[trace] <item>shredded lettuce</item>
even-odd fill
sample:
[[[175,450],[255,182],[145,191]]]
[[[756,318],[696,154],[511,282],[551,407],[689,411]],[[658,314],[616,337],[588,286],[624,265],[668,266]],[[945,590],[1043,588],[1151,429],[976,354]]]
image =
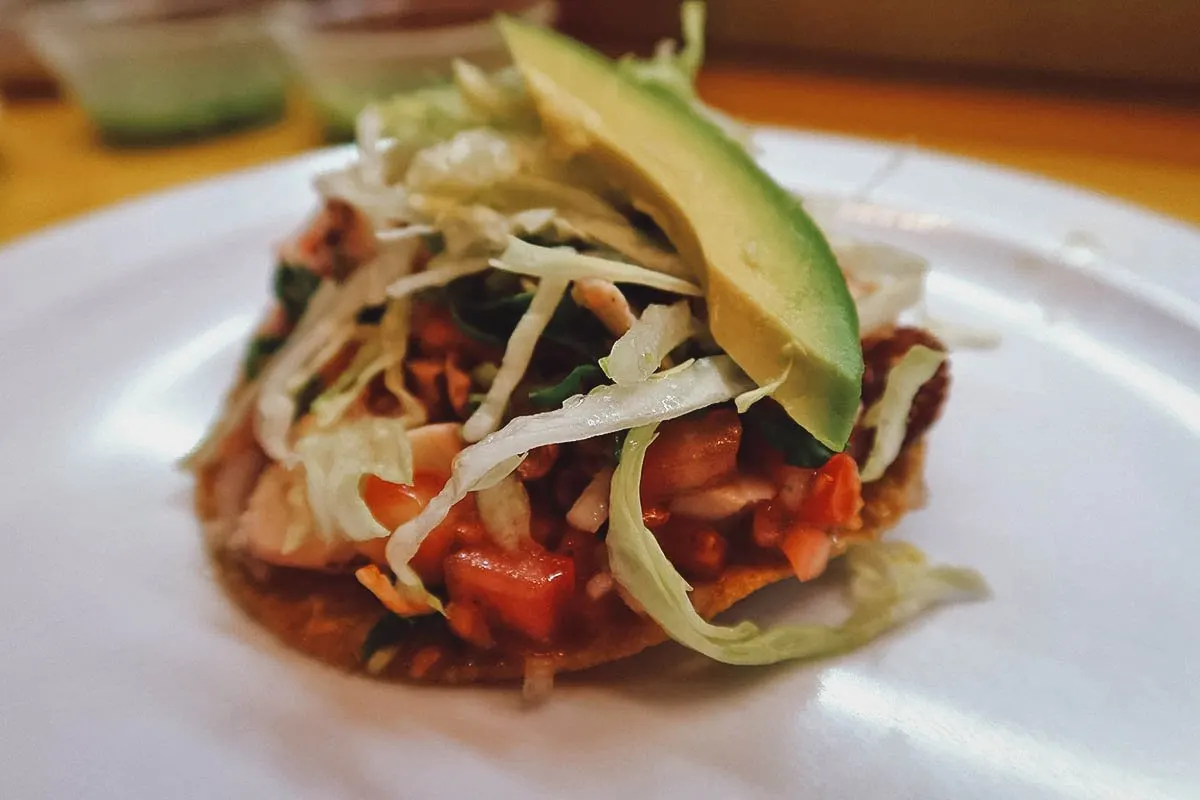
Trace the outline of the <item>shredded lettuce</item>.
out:
[[[510,237],[506,248],[502,254],[489,262],[495,268],[520,274],[538,277],[556,277],[571,280],[594,278],[610,281],[614,283],[637,284],[688,296],[702,296],[700,287],[688,281],[628,263],[582,254],[569,247],[549,248],[535,245]]]
[[[257,405],[256,431],[261,445],[271,459],[293,467],[296,459],[288,441],[288,433],[297,414],[297,394],[328,359],[334,357],[355,332],[355,316],[362,307],[382,303],[384,287],[410,270],[416,246],[412,239],[389,245],[372,261],[359,267],[341,286],[325,281],[310,300],[299,322],[285,344],[264,370]]]
[[[408,297],[420,291],[444,285],[455,279],[487,269],[487,263],[481,259],[445,260],[440,257],[430,263],[424,271],[406,275],[389,284],[386,289],[387,296],[394,299]]]
[[[645,380],[658,369],[667,355],[690,338],[696,327],[687,301],[680,301],[671,305],[653,304],[646,307],[641,316],[615,343],[609,356],[600,360],[601,369],[618,385],[626,385]]]
[[[315,416],[319,427],[328,427],[341,418],[366,387],[373,377],[383,371],[388,362],[382,355],[382,347],[377,337],[367,339],[361,343],[351,362],[330,387],[326,388],[312,403],[311,411]]]
[[[505,550],[514,551],[531,540],[531,527],[532,511],[529,497],[522,482],[510,473],[493,485],[476,491],[476,500],[481,522],[492,540]]]
[[[919,256],[888,245],[847,240],[839,240],[832,244],[839,265],[846,275],[857,307],[861,332],[864,336],[897,323],[902,314],[921,305],[925,294],[925,283],[929,268],[928,263]]]
[[[704,59],[704,33],[706,18],[705,3],[692,1],[683,3],[681,7],[681,22],[683,45],[679,52],[675,53],[675,43],[670,40],[661,41],[650,59],[640,59],[630,56],[623,57],[618,63],[618,67],[622,72],[643,82],[656,84],[685,99],[694,98],[694,82]]]
[[[486,123],[464,101],[457,87],[453,83],[421,88],[395,96],[369,107],[363,114],[377,115],[378,121],[378,139],[392,139],[392,145],[386,156],[391,168],[402,172],[412,154],[425,146],[448,139],[460,131]],[[384,180],[389,182],[395,176],[384,173]]]
[[[359,156],[358,164],[352,167],[358,179],[365,187],[378,188],[386,184],[386,178],[382,147],[383,131],[383,120],[377,108],[370,105],[358,115],[355,121],[356,148]]]
[[[697,360],[685,369],[628,387],[605,386],[567,402],[563,408],[539,414],[516,417],[500,430],[461,451],[456,458],[451,476],[440,493],[430,500],[418,516],[395,531],[388,543],[386,555],[389,564],[398,576],[411,572],[408,563],[430,531],[440,524],[454,505],[489,480],[494,482],[515,469],[524,453],[542,445],[575,441],[613,433],[644,424],[672,419],[713,404],[726,401],[754,385],[727,355]]]
[[[455,196],[466,195],[482,190],[515,176],[522,166],[521,143],[490,128],[473,128],[458,133],[449,138],[422,149],[414,155],[408,167],[404,181],[408,190],[412,192]]]
[[[632,430],[627,436],[612,484],[609,508],[609,529],[606,539],[612,576],[669,636],[684,645],[720,662],[741,665],[762,665],[787,660],[830,655],[860,646],[932,607],[950,601],[984,597],[988,591],[982,577],[972,570],[929,566],[917,548],[901,542],[854,544],[846,554],[851,573],[850,590],[854,610],[846,621],[837,627],[816,624],[782,625],[763,630],[747,620],[731,627],[706,622],[695,610],[688,597],[691,588],[666,557],[653,534],[643,524],[640,490],[642,464],[657,425],[652,424]]]
[[[560,219],[578,234],[578,238],[605,246],[629,260],[653,270],[684,279],[690,279],[694,277],[677,253],[655,244],[651,239],[623,218],[615,220],[605,216],[592,215],[571,209],[559,209]]]
[[[318,194],[325,199],[339,199],[352,205],[368,218],[377,232],[413,219],[414,213],[409,204],[407,193],[400,186],[389,186],[369,180],[364,176],[363,164],[361,162],[319,174],[314,178],[313,185]]]
[[[502,249],[511,231],[511,222],[505,215],[484,205],[459,203],[429,196],[414,196],[413,201],[414,207],[434,224],[441,234],[446,257],[473,257],[490,255]]]
[[[444,229],[448,223],[454,226],[454,236],[463,252],[477,248],[503,250],[507,235],[522,237],[532,235],[554,242],[582,241],[606,247],[626,258],[650,269],[680,278],[690,278],[690,272],[676,253],[652,240],[590,186],[596,182],[581,169],[552,168],[536,163],[540,144],[518,141],[514,154],[522,161],[520,171],[489,184],[478,179],[472,192],[464,181],[453,188],[408,196],[407,207],[414,214]],[[498,169],[489,179],[499,177]]]
[[[488,74],[468,61],[457,59],[452,64],[454,82],[463,101],[477,115],[486,119],[492,126],[516,130],[537,131],[540,127],[540,120],[530,98],[526,92],[520,73],[513,67],[507,67]]]
[[[480,202],[511,213],[531,208],[552,207],[561,214],[572,213],[585,217],[607,220],[615,224],[628,225],[628,220],[601,195],[597,180],[588,171],[578,167],[572,168],[551,162],[536,165],[536,169],[521,173],[476,198]]]
[[[783,352],[787,360],[786,364],[778,377],[762,385],[735,398],[735,406],[739,414],[745,414],[754,404],[770,396],[784,384],[789,377],[794,361],[789,351],[792,346],[788,345]]]
[[[918,305],[924,296],[924,281],[922,277],[912,276],[904,276],[883,281],[873,286],[861,296],[856,299],[861,334],[864,336],[897,323],[902,313]]]
[[[899,454],[907,429],[907,420],[914,400],[921,387],[932,378],[945,358],[945,354],[922,345],[914,345],[888,373],[883,395],[865,414],[863,422],[866,428],[875,428],[874,443],[861,471],[862,481],[867,482],[879,479]]]
[[[705,3],[692,0],[681,5],[682,48],[677,54],[675,43],[670,40],[660,42],[651,58],[647,59],[625,56],[617,64],[619,70],[633,78],[671,93],[691,105],[717,125],[731,138],[750,151],[754,150],[752,136],[745,126],[702,102],[696,94],[694,83],[704,58],[704,33],[706,18]]]
[[[402,412],[400,418],[410,430],[425,425],[428,420],[427,410],[419,400],[409,392],[405,383],[404,368],[410,329],[410,302],[407,298],[391,299],[379,324],[379,334],[382,350],[380,361],[383,365],[383,380],[385,388],[400,402]]]
[[[367,416],[326,431],[318,431],[304,436],[297,442],[296,450],[305,472],[305,486],[317,536],[326,542],[339,538],[358,542],[389,537],[391,531],[376,520],[361,494],[361,480],[369,474],[396,484],[410,484],[413,479],[413,454],[404,419]],[[395,589],[404,602],[443,611],[440,600],[426,590],[417,574],[407,567],[398,578]]]
[[[340,419],[359,398],[373,379],[381,373],[385,373],[384,384],[400,402],[403,412],[401,419],[411,428],[424,424],[426,417],[425,409],[404,386],[402,370],[407,348],[409,325],[409,305],[407,299],[393,299],[384,306],[378,325],[361,326],[360,330],[366,332],[353,360],[337,378],[313,403],[311,409],[319,427],[329,427]],[[400,372],[389,380],[386,373],[389,369]]]
[[[538,341],[552,318],[567,289],[568,281],[545,277],[540,283],[528,309],[517,324],[508,343],[499,369],[483,401],[463,426],[463,439],[469,442],[478,441],[497,429],[513,392],[528,368]]]
[[[272,459],[293,467],[296,460],[288,440],[288,434],[301,406],[298,396],[325,363],[334,357],[357,331],[356,317],[362,308],[382,304],[388,297],[399,299],[426,288],[441,285],[457,277],[487,268],[484,261],[439,264],[436,259],[422,272],[409,275],[419,242],[413,238],[386,244],[374,260],[361,266],[341,286],[325,281],[311,299],[299,323],[283,347],[265,368],[257,401],[256,433],[263,448]]]
[[[410,484],[413,478],[412,451],[403,420],[368,416],[338,426],[332,430],[309,433],[297,442],[296,451],[305,469],[307,493],[318,535],[326,541],[341,537],[354,541],[365,541],[390,535],[390,531],[378,523],[362,498],[359,484],[364,476],[373,475],[393,483]]]

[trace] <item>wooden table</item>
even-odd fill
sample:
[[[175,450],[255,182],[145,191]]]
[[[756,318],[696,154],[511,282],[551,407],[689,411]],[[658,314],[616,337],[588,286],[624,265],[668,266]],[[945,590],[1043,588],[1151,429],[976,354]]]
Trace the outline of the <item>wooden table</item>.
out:
[[[930,147],[1031,171],[1121,197],[1194,223],[1200,223],[1200,107],[1046,95],[1016,90],[716,66],[702,76],[701,92],[710,102],[748,120],[800,127]],[[300,103],[285,122],[272,127],[183,146],[146,150],[111,150],[96,143],[81,111],[65,101],[13,103],[0,112],[0,242],[108,204],[158,189],[295,154],[320,145],[317,125]]]

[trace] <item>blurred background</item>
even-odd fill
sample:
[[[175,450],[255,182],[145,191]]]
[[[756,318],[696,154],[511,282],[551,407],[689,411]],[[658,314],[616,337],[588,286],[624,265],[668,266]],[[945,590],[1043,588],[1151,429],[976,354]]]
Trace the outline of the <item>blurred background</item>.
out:
[[[506,60],[489,18],[497,9],[559,28],[610,53],[648,52],[659,38],[678,36],[677,0],[354,0],[0,0],[0,242],[50,223],[142,192],[279,158],[352,136],[354,114],[371,99],[445,80],[455,56],[494,68]],[[1192,0],[862,0],[709,0],[708,57],[699,88],[707,101],[745,119],[936,148],[1020,167],[1113,193],[1192,222],[1200,221],[1200,4]]]

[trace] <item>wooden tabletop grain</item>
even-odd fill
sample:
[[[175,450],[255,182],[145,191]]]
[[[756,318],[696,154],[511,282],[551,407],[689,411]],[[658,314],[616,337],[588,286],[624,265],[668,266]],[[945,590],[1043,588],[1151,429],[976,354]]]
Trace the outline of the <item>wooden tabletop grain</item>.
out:
[[[716,66],[706,71],[699,82],[702,95],[711,103],[747,120],[916,145],[1002,164],[1104,192],[1200,225],[1200,107],[1038,93],[1029,90],[799,72],[774,72],[757,68]],[[118,151],[97,143],[81,110],[65,100],[11,103],[0,112],[0,243],[124,199],[198,179],[268,162],[320,146],[319,127],[300,102],[286,120],[271,127],[176,147]]]

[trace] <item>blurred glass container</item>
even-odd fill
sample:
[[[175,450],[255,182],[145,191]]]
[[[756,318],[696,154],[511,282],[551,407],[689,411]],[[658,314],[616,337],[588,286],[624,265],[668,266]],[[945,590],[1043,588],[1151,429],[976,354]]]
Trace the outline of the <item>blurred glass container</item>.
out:
[[[282,0],[269,11],[269,29],[298,74],[325,123],[327,137],[334,140],[352,139],[356,114],[369,102],[401,92],[448,81],[454,58],[463,58],[487,70],[508,64],[508,55],[491,17],[498,12],[512,13],[540,25],[553,25],[558,6],[551,0],[508,0],[504,2],[482,2],[476,0]]]
[[[78,98],[106,141],[118,144],[156,144],[263,124],[281,118],[285,104],[286,70],[265,29],[261,7],[233,0],[67,0],[34,7],[22,18],[22,29],[36,51]]]

